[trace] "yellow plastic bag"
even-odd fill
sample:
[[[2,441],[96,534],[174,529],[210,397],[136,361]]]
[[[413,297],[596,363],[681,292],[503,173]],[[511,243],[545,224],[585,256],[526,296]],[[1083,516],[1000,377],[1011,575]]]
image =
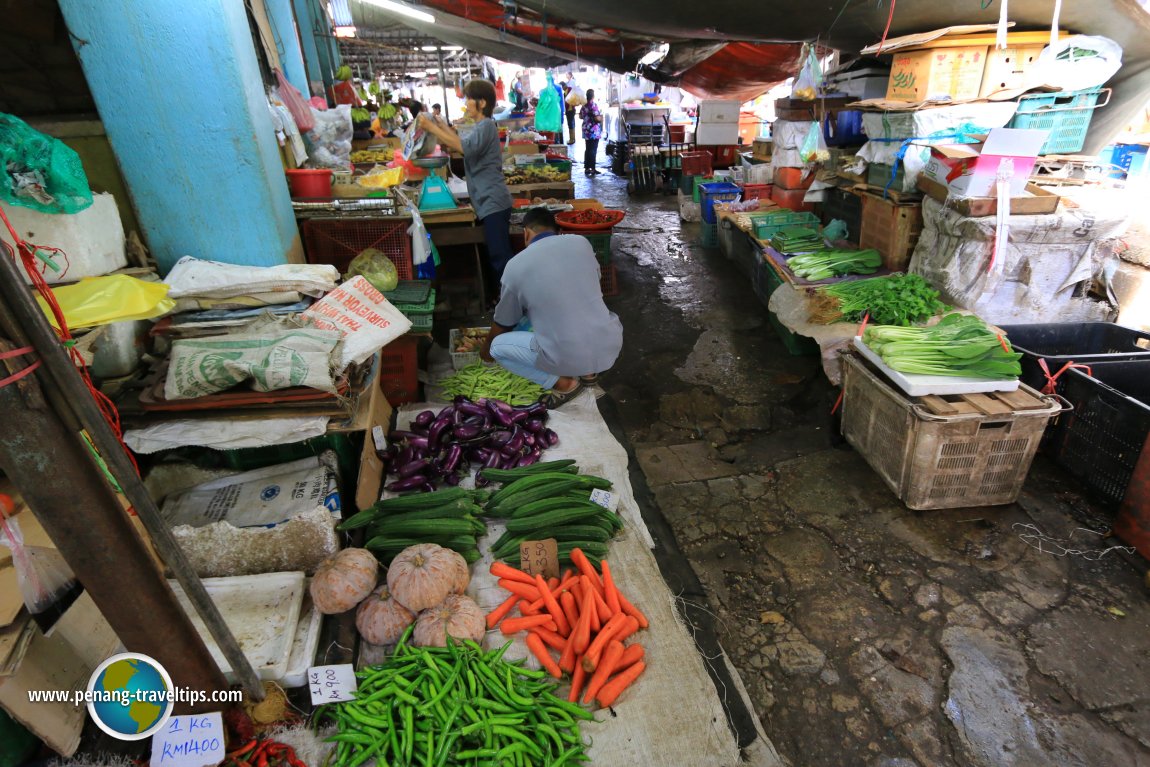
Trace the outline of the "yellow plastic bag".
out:
[[[170,287],[164,283],[148,282],[125,275],[109,275],[85,279],[78,283],[53,289],[57,301],[70,328],[93,327],[128,320],[156,318],[172,310],[176,303],[167,296]],[[52,324],[56,326],[55,319],[43,298],[37,296],[38,302]]]
[[[377,166],[365,175],[357,177],[356,182],[361,186],[366,188],[379,189],[397,186],[403,182],[405,178],[404,168],[400,167],[381,168]]]

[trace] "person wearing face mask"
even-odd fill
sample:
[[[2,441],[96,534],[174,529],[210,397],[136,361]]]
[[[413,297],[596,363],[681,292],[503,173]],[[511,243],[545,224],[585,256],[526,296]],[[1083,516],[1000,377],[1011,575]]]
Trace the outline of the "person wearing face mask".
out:
[[[488,280],[489,289],[498,286],[506,266],[512,255],[510,239],[510,220],[512,209],[512,199],[504,178],[502,166],[502,153],[498,128],[492,116],[496,101],[494,85],[489,80],[471,79],[464,86],[464,117],[475,122],[472,131],[462,138],[453,129],[426,112],[419,114],[417,125],[434,136],[444,148],[462,154],[468,194],[476,215],[483,225],[491,279]]]
[[[511,261],[504,274],[500,300],[495,309],[491,328],[480,353],[484,361],[497,362],[508,370],[552,391],[544,399],[550,409],[564,405],[615,363],[622,346],[622,327],[618,317],[605,306],[600,285],[600,268],[589,240],[579,235],[558,233],[554,215],[545,208],[530,208],[522,221],[528,246]]]

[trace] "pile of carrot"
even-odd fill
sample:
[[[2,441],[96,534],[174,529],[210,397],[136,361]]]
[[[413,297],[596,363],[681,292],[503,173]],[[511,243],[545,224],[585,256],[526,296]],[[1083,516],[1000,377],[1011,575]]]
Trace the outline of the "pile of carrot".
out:
[[[579,548],[573,548],[570,558],[577,570],[566,570],[560,578],[545,579],[539,575],[532,575],[500,562],[493,563],[490,571],[511,595],[487,616],[487,628],[494,629],[497,625],[506,636],[526,630],[528,647],[552,677],[561,678],[565,672],[572,678],[568,701],[588,703],[596,700],[602,708],[612,705],[621,693],[645,671],[644,649],[640,643],[623,644],[640,629],[649,627],[647,619],[616,587],[608,561],[603,559],[599,573]],[[519,617],[507,617],[518,607]],[[559,653],[558,661],[552,656],[553,650]]]

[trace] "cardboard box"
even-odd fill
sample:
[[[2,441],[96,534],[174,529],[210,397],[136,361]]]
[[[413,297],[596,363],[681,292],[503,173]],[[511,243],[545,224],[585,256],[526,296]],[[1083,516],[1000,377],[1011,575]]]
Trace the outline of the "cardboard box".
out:
[[[1022,196],[1039,153],[1049,134],[1044,130],[1000,129],[991,130],[983,144],[952,144],[931,146],[931,156],[920,175],[947,187],[950,193],[962,197],[996,197],[996,176],[1001,162],[1008,159],[1013,163],[1010,192],[1012,198]]]
[[[770,161],[773,149],[773,139],[765,138],[755,138],[752,143],[752,157],[759,160]]]
[[[509,156],[522,155],[530,155],[541,154],[543,151],[539,145],[534,143],[510,143],[504,149],[504,154]]]
[[[340,432],[364,431],[364,441],[360,462],[359,476],[355,492],[355,504],[358,509],[365,509],[379,500],[383,478],[383,463],[376,452],[386,449],[386,434],[390,432],[390,425],[393,409],[374,379],[369,383],[359,401],[356,413],[350,424],[329,429]],[[376,371],[379,366],[377,351]]]
[[[917,50],[895,53],[885,99],[910,102],[921,102],[937,99],[960,101],[978,98],[982,84],[988,46],[966,46],[962,47]]]
[[[983,217],[997,214],[997,198],[948,198],[948,190],[946,186],[921,176],[916,181],[917,188],[928,196],[946,205],[965,217]],[[1059,195],[1043,187],[1028,183],[1022,196],[1011,198],[1010,215],[1036,215],[1051,214],[1056,212],[1061,199]]]
[[[1014,46],[1004,49],[991,48],[987,55],[979,97],[985,98],[999,91],[1022,91],[1036,84],[1031,79],[1039,56],[1044,48],[1044,45],[1028,45],[1024,46]]]

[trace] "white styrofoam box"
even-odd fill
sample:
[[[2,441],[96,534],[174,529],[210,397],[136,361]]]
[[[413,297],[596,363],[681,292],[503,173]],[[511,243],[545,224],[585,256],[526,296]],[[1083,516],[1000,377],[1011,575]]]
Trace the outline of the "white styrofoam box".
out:
[[[699,126],[715,123],[730,123],[737,124],[739,120],[741,104],[738,100],[721,100],[710,99],[699,102]],[[709,143],[700,141],[699,143]]]
[[[705,124],[700,123],[695,134],[695,143],[701,146],[730,145],[738,143],[738,123]]]
[[[48,268],[42,273],[49,284],[73,282],[86,277],[101,276],[127,266],[124,231],[114,197],[108,193],[93,193],[93,205],[80,212],[71,214],[50,214],[0,202],[0,206],[20,237],[31,245],[57,247],[65,253],[68,261],[59,263],[63,274]],[[8,231],[3,231],[5,242],[9,239]],[[31,282],[26,275],[25,282]]]
[[[304,599],[298,624],[294,637],[290,656],[285,675],[277,681],[286,688],[302,687],[307,683],[307,670],[313,665],[318,647],[323,616],[314,606],[309,593],[305,592]]]

